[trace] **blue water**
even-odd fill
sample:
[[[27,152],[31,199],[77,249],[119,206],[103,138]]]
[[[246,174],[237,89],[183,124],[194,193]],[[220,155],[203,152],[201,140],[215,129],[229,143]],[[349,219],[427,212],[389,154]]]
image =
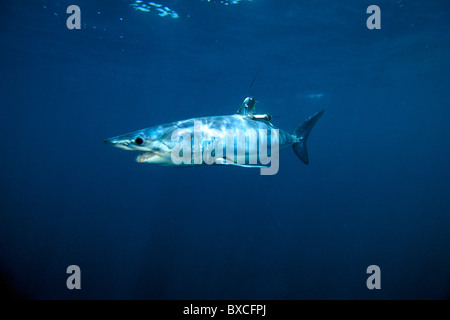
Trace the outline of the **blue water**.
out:
[[[450,299],[450,121],[450,4],[447,0],[349,1],[247,1],[226,5],[216,1],[156,1],[177,13],[178,18],[135,9],[132,0],[112,1],[1,1],[0,5],[1,185],[0,266],[3,295],[38,299]],[[291,150],[282,151],[278,174],[262,177],[258,169],[211,166],[180,169],[135,163],[136,153],[111,148],[102,142],[106,138],[163,123],[192,117],[233,114],[247,95],[254,95],[259,102],[256,110],[274,115],[273,123],[290,133],[307,117],[323,108],[327,110],[309,136],[310,165],[303,165]],[[81,30],[66,29],[66,8],[73,3],[81,7]],[[370,30],[366,27],[367,7],[376,3],[381,9],[381,30]],[[66,284],[68,265],[78,265],[81,270],[81,290],[68,290]],[[381,289],[369,290],[366,285],[368,265],[379,265],[381,272]],[[260,71],[251,87],[252,78]]]

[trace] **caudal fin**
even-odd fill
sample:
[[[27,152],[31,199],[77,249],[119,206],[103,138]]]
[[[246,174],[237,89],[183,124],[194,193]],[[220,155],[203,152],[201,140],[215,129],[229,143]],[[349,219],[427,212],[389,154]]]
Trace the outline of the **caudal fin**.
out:
[[[306,142],[310,132],[313,127],[323,114],[325,110],[321,110],[308,118],[304,123],[296,128],[293,135],[299,140],[298,142],[293,144],[293,149],[296,154],[300,160],[306,164],[310,163],[309,162],[308,154],[306,146]]]

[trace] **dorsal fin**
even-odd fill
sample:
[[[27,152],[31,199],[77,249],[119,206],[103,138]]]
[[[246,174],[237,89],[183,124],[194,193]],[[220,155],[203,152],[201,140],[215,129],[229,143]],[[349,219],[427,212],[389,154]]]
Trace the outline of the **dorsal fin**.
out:
[[[255,104],[256,100],[252,97],[247,97],[245,99],[240,107],[236,113],[243,116],[252,117],[255,110]]]

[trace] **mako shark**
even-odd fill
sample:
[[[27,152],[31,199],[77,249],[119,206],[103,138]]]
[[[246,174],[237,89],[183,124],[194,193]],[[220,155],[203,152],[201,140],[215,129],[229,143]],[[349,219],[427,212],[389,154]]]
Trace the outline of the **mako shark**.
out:
[[[118,148],[126,150],[145,152],[136,158],[138,163],[152,163],[167,166],[189,166],[211,164],[261,168],[261,174],[275,174],[278,170],[278,152],[291,146],[298,157],[303,163],[308,164],[309,160],[306,144],[310,131],[326,110],[321,110],[308,118],[290,134],[276,127],[270,122],[272,117],[268,114],[255,114],[255,98],[247,97],[235,114],[231,115],[194,118],[169,123],[136,131],[104,140],[104,142]]]

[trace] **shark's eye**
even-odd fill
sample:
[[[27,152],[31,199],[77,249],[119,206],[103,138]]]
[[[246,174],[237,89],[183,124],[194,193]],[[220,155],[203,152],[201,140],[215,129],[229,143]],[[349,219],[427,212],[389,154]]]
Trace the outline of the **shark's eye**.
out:
[[[135,140],[135,142],[137,145],[141,145],[145,142],[144,141],[141,137],[137,137]]]

